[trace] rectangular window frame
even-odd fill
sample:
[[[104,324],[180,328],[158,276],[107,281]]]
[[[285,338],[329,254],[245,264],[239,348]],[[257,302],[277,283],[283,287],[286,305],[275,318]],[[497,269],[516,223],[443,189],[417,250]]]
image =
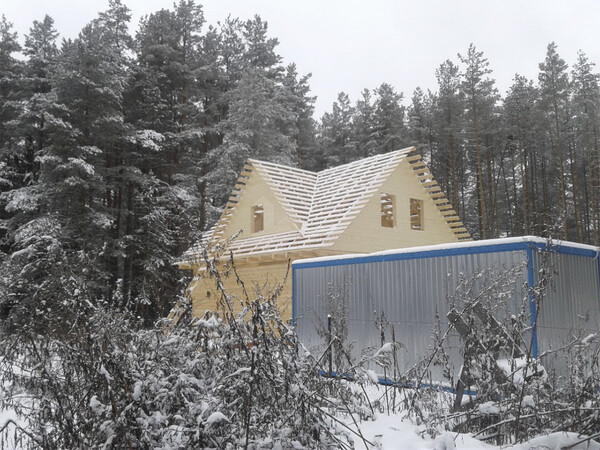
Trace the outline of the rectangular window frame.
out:
[[[252,233],[256,233],[264,231],[264,204],[258,204],[251,207],[251,223]]]
[[[380,195],[380,213],[381,227],[386,228],[393,228],[396,226],[395,201],[395,196],[391,194],[382,192]]]
[[[409,198],[409,215],[410,231],[425,231],[424,220],[424,203],[422,199]]]

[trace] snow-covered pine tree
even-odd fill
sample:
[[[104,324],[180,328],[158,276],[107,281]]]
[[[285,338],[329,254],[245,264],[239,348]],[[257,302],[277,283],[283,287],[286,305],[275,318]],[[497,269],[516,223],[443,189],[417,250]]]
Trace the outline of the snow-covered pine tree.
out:
[[[349,96],[343,92],[339,92],[337,99],[333,104],[331,113],[327,112],[322,117],[319,131],[320,151],[326,162],[326,166],[329,167],[347,163],[357,158],[354,153],[355,146],[352,139],[354,109],[351,104]]]
[[[372,138],[374,125],[374,109],[371,90],[364,88],[361,93],[361,97],[356,102],[352,127],[353,135],[352,141],[355,147],[351,158],[358,159],[374,154],[376,150],[372,146],[376,144]]]
[[[546,130],[549,135],[552,152],[546,155],[553,164],[548,166],[548,177],[549,187],[553,191],[548,193],[558,201],[559,208],[555,210],[553,216],[558,218],[562,229],[561,236],[565,239],[569,238],[568,208],[567,201],[567,174],[565,164],[566,158],[564,137],[566,124],[568,120],[567,113],[567,105],[569,98],[569,80],[566,62],[557,54],[557,47],[555,43],[549,43],[544,62],[539,64],[540,71],[538,75],[540,94],[540,106],[543,110],[546,121]],[[555,187],[554,180],[559,180],[559,185]]]
[[[296,65],[293,63],[286,66],[284,75],[282,81],[282,100],[289,105],[296,123],[290,125],[290,129],[292,133],[292,140],[296,148],[296,158],[295,165],[301,168],[310,169],[316,166],[318,157],[316,154],[315,127],[316,125],[313,117],[315,97],[309,96],[310,88],[308,84],[311,74],[305,75],[300,77],[297,71]]]
[[[509,89],[504,100],[504,123],[506,128],[507,142],[512,159],[512,179],[513,185],[511,199],[514,206],[513,227],[515,235],[528,234],[543,234],[546,230],[545,224],[550,222],[549,212],[550,206],[544,200],[548,196],[544,194],[547,181],[544,177],[547,171],[544,153],[544,140],[540,126],[542,122],[541,111],[537,106],[539,95],[537,88],[532,81],[520,75],[516,75],[512,85]]]
[[[402,103],[403,94],[396,92],[393,86],[387,83],[383,83],[374,90],[373,121],[373,128],[371,138],[373,142],[369,147],[376,153],[385,153],[399,149],[405,146],[407,135],[405,127],[405,108]]]
[[[456,210],[467,226],[471,230],[472,226],[469,222],[469,215],[465,215],[466,207],[465,192],[469,178],[466,168],[466,156],[464,150],[464,143],[461,134],[464,110],[463,98],[460,94],[460,80],[459,67],[447,59],[436,70],[436,74],[438,89],[436,101],[430,105],[433,107],[432,117],[437,143],[436,152],[432,152],[432,170],[437,179],[441,174],[442,179],[441,184],[446,178],[447,196]],[[435,169],[436,166],[440,168],[440,174]]]
[[[475,174],[475,185],[472,195],[476,200],[479,222],[476,232],[482,240],[496,235],[497,225],[496,196],[494,188],[494,161],[497,150],[493,146],[497,143],[493,141],[494,109],[499,96],[493,79],[488,76],[492,73],[487,59],[483,56],[483,52],[479,52],[472,43],[464,56],[459,54],[459,60],[465,65],[460,88],[465,101],[467,134],[467,145],[472,156],[470,157],[472,170]]]
[[[426,95],[419,86],[414,91],[411,100],[411,104],[407,110],[407,135],[411,144],[420,149],[420,153],[431,162],[433,134],[433,126],[431,113],[433,109],[430,105],[436,98],[429,91]]]
[[[227,113],[216,127],[222,137],[222,143],[208,152],[208,167],[204,179],[207,184],[207,195],[213,207],[220,209],[225,203],[245,160],[250,157],[287,165],[295,165],[298,157],[297,149],[300,144],[300,129],[305,134],[310,122],[307,117],[311,110],[311,99],[307,97],[306,79],[297,80],[297,74],[293,66],[286,70],[280,63],[281,57],[274,52],[278,40],[267,37],[267,24],[257,16],[253,19],[243,22],[230,19],[223,25],[220,42],[223,56],[221,68],[225,85],[231,88],[221,97],[226,106],[221,109]],[[242,49],[242,54],[237,56],[233,53]]]
[[[599,224],[600,170],[600,150],[598,146],[598,134],[600,98],[598,75],[593,72],[594,66],[585,53],[579,51],[577,60],[572,69],[572,81],[573,145],[576,150],[578,163],[575,168],[578,174],[576,178],[579,183],[578,191],[579,195],[578,203],[581,207],[580,221],[577,228],[579,241],[593,242],[597,246],[599,242]]]

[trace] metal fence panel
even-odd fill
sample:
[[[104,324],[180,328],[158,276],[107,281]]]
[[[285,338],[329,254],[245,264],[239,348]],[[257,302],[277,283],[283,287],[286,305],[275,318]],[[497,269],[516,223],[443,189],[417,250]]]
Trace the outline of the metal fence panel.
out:
[[[579,255],[570,254],[533,252],[533,263],[536,285],[536,290],[542,290],[539,299],[539,313],[537,321],[538,327],[537,333],[540,352],[551,352],[559,350],[575,340],[583,338],[592,333],[597,333],[600,327],[600,289],[598,267],[598,259]],[[559,361],[553,359],[551,366],[567,368],[569,361]],[[547,286],[542,289],[541,283]]]
[[[527,280],[526,250],[465,254],[331,265],[326,261],[320,267],[296,267],[294,280],[295,318],[298,334],[302,342],[317,356],[326,349],[326,341],[323,334],[317,331],[322,328],[330,309],[328,303],[332,297],[338,302],[345,302],[349,326],[347,341],[353,345],[353,357],[358,358],[363,354],[372,354],[381,346],[381,331],[377,319],[385,315],[384,340],[391,341],[392,327],[396,340],[404,346],[399,353],[399,365],[402,370],[407,370],[432,350],[434,343],[432,337],[438,315],[442,335],[447,329],[447,317],[451,299],[461,283],[482,271],[487,272],[475,279],[474,290],[481,290],[488,284],[498,280],[506,271],[516,270],[514,300],[520,302],[525,294],[522,288]],[[450,359],[457,368],[462,361],[458,352],[458,338],[454,334],[449,340],[453,349]]]

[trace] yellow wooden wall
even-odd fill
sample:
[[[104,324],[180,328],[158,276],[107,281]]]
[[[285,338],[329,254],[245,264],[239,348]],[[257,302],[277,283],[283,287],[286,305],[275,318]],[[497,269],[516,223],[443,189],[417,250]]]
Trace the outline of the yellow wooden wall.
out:
[[[265,298],[277,287],[283,285],[283,289],[277,300],[280,312],[284,320],[291,318],[291,268],[286,280],[286,274],[288,266],[288,260],[273,260],[269,261],[258,261],[248,264],[244,261],[235,262],[239,278],[243,281],[250,300],[256,299],[259,291]],[[191,295],[193,302],[193,315],[201,318],[207,310],[213,311],[217,310],[216,305],[221,295],[216,288],[215,279],[207,277],[205,273],[201,271],[191,285]],[[232,301],[235,311],[239,312],[242,306],[240,300],[245,301],[242,288],[236,281],[235,275],[231,271],[230,276],[222,278],[225,290],[229,295],[237,297]]]
[[[452,242],[458,242],[458,238],[454,234],[425,189],[417,179],[408,161],[402,161],[379,190],[365,206],[334,245],[332,249],[350,253],[367,253],[389,249],[410,247]],[[395,226],[391,228],[381,227],[380,193],[392,194],[395,198]],[[423,200],[423,231],[411,230],[410,225],[410,198]]]

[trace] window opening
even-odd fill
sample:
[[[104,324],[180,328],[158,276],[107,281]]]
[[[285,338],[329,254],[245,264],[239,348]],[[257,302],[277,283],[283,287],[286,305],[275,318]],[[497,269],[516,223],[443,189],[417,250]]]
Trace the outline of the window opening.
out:
[[[392,195],[385,193],[381,193],[380,196],[381,222],[381,226],[383,227],[394,228],[394,198]]]
[[[262,231],[264,228],[264,208],[262,204],[252,206],[252,232],[254,233]]]
[[[414,199],[410,198],[410,230],[424,231],[423,220],[423,201],[418,199]]]

